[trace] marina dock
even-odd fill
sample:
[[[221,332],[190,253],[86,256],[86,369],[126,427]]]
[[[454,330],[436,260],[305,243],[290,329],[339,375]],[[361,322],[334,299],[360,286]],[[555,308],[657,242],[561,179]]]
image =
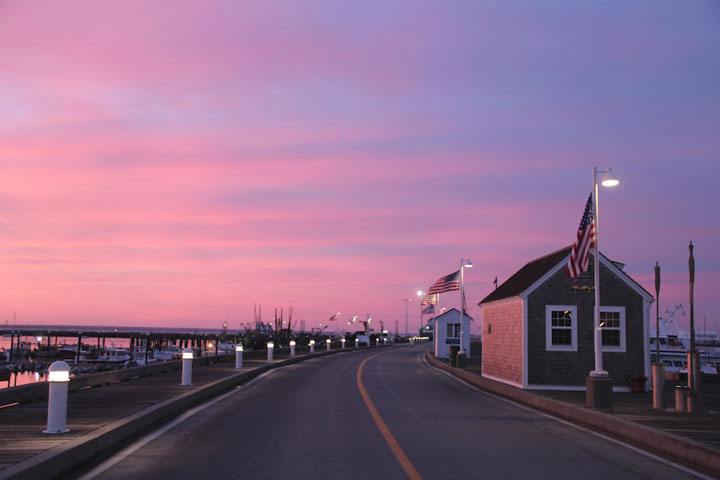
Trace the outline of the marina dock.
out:
[[[46,426],[48,405],[46,399],[0,405],[0,479],[53,478],[59,472],[67,470],[84,461],[158,423],[178,415],[197,404],[249,380],[271,369],[309,359],[352,350],[342,350],[335,344],[333,351],[299,352],[297,356],[291,358],[288,350],[276,350],[273,361],[267,361],[267,352],[260,350],[246,353],[242,369],[234,369],[234,355],[200,358],[202,364],[193,366],[192,387],[180,386],[180,361],[166,362],[164,372],[142,375],[142,369],[151,369],[154,365],[136,368],[138,375],[128,380],[87,386],[69,394],[67,418],[68,434],[46,435],[42,433]]]

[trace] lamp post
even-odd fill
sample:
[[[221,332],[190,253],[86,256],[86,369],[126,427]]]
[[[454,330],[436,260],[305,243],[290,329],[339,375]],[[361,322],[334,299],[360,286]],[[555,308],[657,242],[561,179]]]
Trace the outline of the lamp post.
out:
[[[242,344],[238,344],[235,349],[236,355],[236,364],[235,368],[240,370],[243,366],[243,353],[244,349]]]
[[[403,301],[405,302],[406,306],[406,314],[405,331],[405,335],[407,338],[408,334],[408,308],[409,302],[412,300],[409,298],[404,298]]]
[[[68,395],[70,367],[66,362],[60,361],[56,361],[49,367],[48,378],[48,403],[47,428],[42,433],[49,434],[58,434],[65,433],[69,431],[66,427],[67,411],[67,399]]]
[[[465,307],[464,284],[464,268],[472,268],[473,266],[470,259],[461,259],[460,266],[461,264],[460,273],[461,309],[460,316],[460,323],[461,327],[460,336],[460,346],[459,350],[458,355],[462,354],[466,354],[464,347],[464,329],[463,327],[464,323]]]
[[[586,403],[587,407],[608,408],[612,407],[612,387],[607,370],[603,370],[602,359],[602,329],[600,323],[600,286],[599,253],[599,227],[598,174],[604,174],[600,183],[606,187],[612,187],[618,185],[619,181],[610,168],[603,170],[593,167],[593,190],[592,190],[594,209],[594,291],[595,298],[594,317],[594,339],[595,369],[591,371],[588,379]],[[595,380],[600,378],[603,383]]]
[[[425,294],[422,290],[418,290],[417,293],[420,310],[420,322],[419,326],[418,335],[421,335],[422,330],[423,326],[423,309],[422,300]]]

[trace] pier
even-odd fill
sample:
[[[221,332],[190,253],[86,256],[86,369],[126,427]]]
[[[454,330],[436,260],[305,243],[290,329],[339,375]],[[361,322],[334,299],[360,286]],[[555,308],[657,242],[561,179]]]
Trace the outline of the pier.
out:
[[[193,385],[190,389],[179,384],[180,361],[164,362],[160,364],[77,377],[71,384],[68,414],[68,424],[70,431],[66,434],[50,436],[42,434],[47,414],[47,383],[28,385],[0,391],[0,479],[15,478],[53,478],[57,472],[67,470],[116,444],[149,427],[181,413],[196,404],[237,386],[269,370],[306,360],[349,351],[341,349],[339,342],[329,351],[324,350],[310,354],[307,347],[299,347],[297,356],[290,356],[290,349],[277,349],[274,361],[267,361],[267,351],[259,350],[248,352],[242,369],[235,369],[235,355],[205,356],[194,360]]]

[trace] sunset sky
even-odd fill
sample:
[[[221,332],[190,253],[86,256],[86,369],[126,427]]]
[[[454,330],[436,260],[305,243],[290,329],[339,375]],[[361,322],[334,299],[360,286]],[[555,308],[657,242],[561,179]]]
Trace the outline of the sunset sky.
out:
[[[396,319],[404,331],[406,298],[410,298],[410,329],[419,325],[417,290],[458,269],[461,258],[471,258],[475,266],[465,274],[470,314],[480,320],[479,300],[528,261],[572,244],[592,182],[592,167],[612,167],[622,184],[600,193],[601,250],[654,295],[653,267],[658,260],[662,269],[661,311],[682,302],[688,318],[688,242],[694,241],[696,260],[696,321],[714,330],[720,318],[720,188],[720,5],[715,1],[492,2],[486,1],[101,1],[37,2],[0,0],[0,323],[19,323],[218,327],[228,318],[231,330],[252,319],[254,302],[262,305],[265,322],[271,320],[272,309],[291,306],[309,328],[340,310],[340,325],[353,316],[369,314],[394,332]],[[458,307],[458,293],[443,295],[442,305]]]

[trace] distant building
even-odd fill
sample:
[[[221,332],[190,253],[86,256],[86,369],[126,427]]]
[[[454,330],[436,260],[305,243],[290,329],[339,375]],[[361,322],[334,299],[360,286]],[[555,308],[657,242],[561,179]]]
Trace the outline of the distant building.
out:
[[[460,344],[461,322],[460,317],[460,313],[457,309],[453,308],[434,318],[433,322],[434,324],[434,353],[436,358],[449,358],[451,347],[459,348]],[[463,314],[462,326],[463,336],[463,347],[467,354],[470,359],[470,331],[472,318]]]
[[[584,390],[586,378],[594,366],[594,312],[593,261],[591,257],[589,270],[576,279],[567,278],[566,267],[571,248],[567,247],[528,263],[480,302],[483,318],[482,375],[524,389],[551,389]],[[650,376],[649,337],[649,308],[654,298],[622,270],[625,265],[611,261],[600,253],[600,293],[603,352],[603,366],[613,380],[614,390],[624,390],[628,387],[627,377],[632,374]]]

